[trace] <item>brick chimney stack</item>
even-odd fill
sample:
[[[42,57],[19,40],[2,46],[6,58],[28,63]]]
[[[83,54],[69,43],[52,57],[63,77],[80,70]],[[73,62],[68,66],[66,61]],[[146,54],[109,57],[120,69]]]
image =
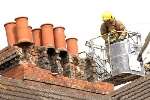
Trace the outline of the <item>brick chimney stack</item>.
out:
[[[72,56],[76,56],[78,60],[78,52],[77,39],[75,38],[70,38],[66,40],[65,39],[65,31],[64,33],[65,28],[63,27],[55,27],[53,30],[53,25],[51,24],[43,24],[40,29],[33,29],[32,31],[32,27],[28,26],[28,18],[26,17],[19,17],[15,19],[17,24],[13,23],[5,24],[6,32],[9,46],[0,51],[0,72],[2,76],[18,79],[20,79],[24,81],[28,81],[45,82],[56,85],[70,88],[82,90],[97,93],[107,94],[113,90],[113,84],[108,83],[104,82],[88,82],[85,78],[85,80],[80,79],[76,77],[76,73],[71,78],[70,76],[75,73],[72,72],[74,72],[72,68],[76,67],[80,68],[80,67],[79,63],[75,63],[74,59],[70,60],[70,55]],[[67,43],[67,50],[66,47],[66,41]],[[75,67],[69,67],[73,65]],[[16,33],[13,31],[16,30]],[[29,44],[31,45],[26,45]]]

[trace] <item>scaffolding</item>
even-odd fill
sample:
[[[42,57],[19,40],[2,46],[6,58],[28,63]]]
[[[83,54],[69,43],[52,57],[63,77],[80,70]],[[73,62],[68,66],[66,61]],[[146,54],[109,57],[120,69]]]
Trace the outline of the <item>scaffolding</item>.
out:
[[[126,82],[131,81],[141,76],[143,76],[145,75],[145,71],[142,63],[137,61],[137,57],[139,53],[142,46],[141,43],[141,34],[137,32],[128,32],[128,36],[123,40],[112,44],[109,44],[109,49],[107,46],[103,45],[96,45],[100,43],[96,41],[99,40],[100,40],[101,36],[96,37],[86,41],[85,46],[87,46],[89,50],[86,52],[86,56],[92,59],[96,62],[97,68],[97,70],[98,80],[110,82],[116,85],[118,85]],[[108,58],[109,56],[109,60]]]

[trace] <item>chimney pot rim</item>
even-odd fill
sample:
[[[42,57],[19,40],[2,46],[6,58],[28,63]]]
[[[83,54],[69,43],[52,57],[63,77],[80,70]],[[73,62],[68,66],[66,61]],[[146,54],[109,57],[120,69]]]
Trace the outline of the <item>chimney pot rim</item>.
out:
[[[43,24],[39,27],[42,27],[46,25],[51,25],[53,28],[53,24],[49,23],[44,23],[46,24]]]
[[[28,17],[23,16],[15,18],[15,22],[17,19],[23,18],[26,18],[28,21]]]
[[[41,32],[41,29],[39,28],[34,28],[36,29],[32,29],[32,31],[40,30]]]
[[[7,22],[9,23],[5,23],[4,26],[4,27],[9,24],[17,24],[14,22]]]
[[[61,28],[65,30],[66,29],[62,26],[57,26],[59,27],[56,27],[52,30],[55,30],[59,28]]]
[[[76,39],[77,41],[79,40],[75,37],[70,37],[72,38],[67,38],[66,41],[68,41],[70,39]]]

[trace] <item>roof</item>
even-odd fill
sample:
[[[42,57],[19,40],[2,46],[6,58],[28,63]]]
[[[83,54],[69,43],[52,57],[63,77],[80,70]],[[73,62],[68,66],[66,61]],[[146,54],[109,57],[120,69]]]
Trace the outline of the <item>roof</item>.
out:
[[[142,77],[130,83],[115,91],[111,93],[112,99],[113,100],[150,100],[150,75],[146,75],[148,76]]]
[[[27,80],[19,80],[3,77],[1,75],[0,80],[0,100],[110,100],[110,97],[107,95],[98,94],[85,91],[74,89],[64,87],[50,84],[49,83],[39,82]]]
[[[21,80],[9,78],[1,76],[0,79],[0,100],[149,100],[150,98],[150,75],[148,75],[148,76],[140,78],[141,79],[136,80],[125,86],[113,92],[109,95],[103,95],[99,93],[94,93],[82,90],[74,89],[62,86],[60,86],[44,82],[39,82],[31,80],[25,79],[27,80]]]

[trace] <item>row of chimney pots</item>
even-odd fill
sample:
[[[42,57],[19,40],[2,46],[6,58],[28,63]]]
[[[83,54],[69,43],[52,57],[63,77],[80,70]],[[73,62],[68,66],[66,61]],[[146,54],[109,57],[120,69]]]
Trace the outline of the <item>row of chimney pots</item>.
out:
[[[26,43],[32,43],[36,46],[43,46],[51,48],[55,48],[61,50],[67,50],[70,55],[74,56],[78,56],[78,51],[77,38],[71,38],[65,39],[65,32],[64,34],[65,28],[63,27],[56,27],[54,28],[52,24],[42,24],[40,28],[32,29],[32,27],[30,26],[28,26],[28,18],[26,17],[19,17],[15,19],[15,22],[11,22],[7,23],[4,25],[6,32],[7,39],[8,43],[9,46],[13,46],[17,44]]]

